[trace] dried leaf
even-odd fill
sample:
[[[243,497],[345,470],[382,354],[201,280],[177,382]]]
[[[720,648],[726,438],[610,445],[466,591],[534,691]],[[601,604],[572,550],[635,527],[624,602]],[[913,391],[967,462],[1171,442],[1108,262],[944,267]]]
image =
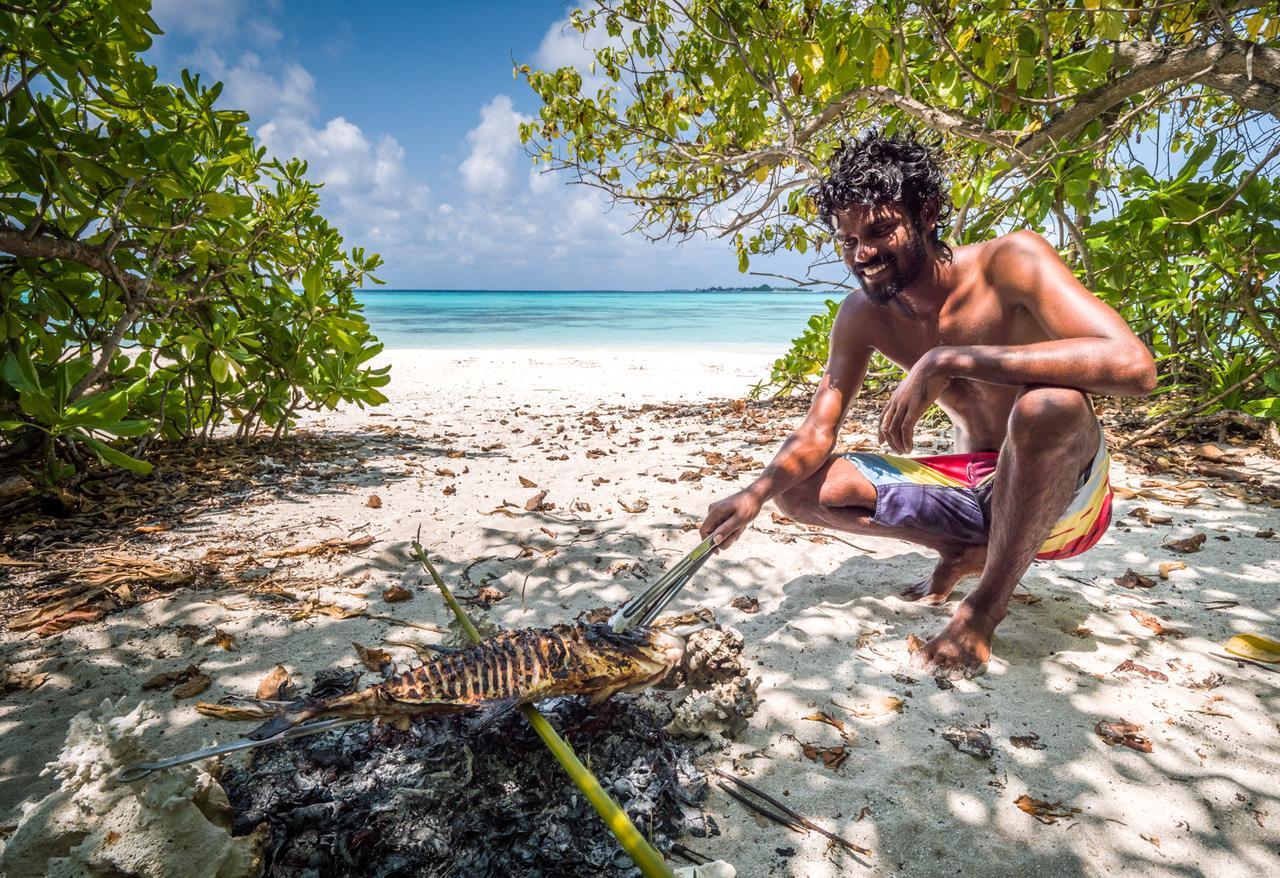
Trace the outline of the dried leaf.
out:
[[[370,648],[353,641],[352,643],[361,661],[365,666],[374,671],[380,671],[383,666],[391,662],[391,655],[385,650],[376,647]]]
[[[1147,737],[1137,734],[1144,727],[1139,724],[1130,723],[1124,720],[1116,721],[1099,721],[1095,726],[1095,732],[1110,746],[1121,745],[1142,752],[1152,752],[1152,743]]]
[[[816,762],[820,761],[828,768],[837,772],[848,756],[848,749],[842,745],[830,747],[822,747],[809,743],[801,743],[804,756]]]
[[[284,666],[278,664],[265,676],[256,689],[256,697],[261,700],[287,700],[288,690],[292,687],[291,675]]]
[[[1186,554],[1194,553],[1200,551],[1207,539],[1207,535],[1203,533],[1199,533],[1181,540],[1172,541],[1164,543],[1162,547],[1178,552]]]
[[[1131,589],[1138,588],[1154,588],[1156,584],[1154,580],[1150,578],[1137,573],[1130,568],[1126,570],[1124,575],[1115,579],[1115,583],[1122,587]]]
[[[457,490],[455,485],[451,484],[445,486],[442,490],[442,494],[445,496],[451,496],[455,494]]]
[[[170,525],[166,524],[157,524],[153,525],[143,525],[134,528],[134,532],[140,534],[150,534],[163,532],[170,530]]]
[[[1162,562],[1159,566],[1159,574],[1161,578],[1167,580],[1173,571],[1187,569],[1187,565],[1183,562],[1179,561],[1172,561],[1170,562]]]
[[[588,502],[581,500],[575,500],[571,508],[575,511],[591,513],[591,506]]]
[[[592,486],[600,486],[604,484],[610,483],[610,479],[603,477],[597,477],[592,479]]]
[[[377,509],[382,507],[382,500],[380,496],[376,494],[373,494],[366,500],[365,507]]]
[[[474,595],[466,596],[460,598],[461,602],[470,606],[478,606],[486,609],[490,607],[494,604],[506,598],[508,594],[498,589],[488,586],[484,586],[477,591]]]
[[[262,557],[271,558],[279,558],[300,556],[329,557],[341,554],[358,552],[371,546],[376,542],[375,537],[366,535],[355,539],[332,538],[319,543],[301,545],[266,553]]]
[[[184,699],[196,696],[204,691],[210,686],[212,681],[210,677],[204,674],[198,674],[186,682],[173,689],[172,695],[176,699]]]
[[[909,634],[907,638],[907,650],[909,654],[913,654],[925,645],[925,641],[913,634]]]
[[[1068,818],[1075,814],[1081,813],[1081,809],[1067,806],[1060,802],[1051,803],[1043,800],[1036,799],[1024,793],[1014,801],[1018,808],[1044,824],[1053,824],[1059,819]]]
[[[755,614],[759,612],[760,606],[757,598],[750,596],[740,595],[731,600],[731,606],[736,609],[748,614]]]
[[[525,511],[531,512],[535,512],[546,508],[544,501],[548,494],[548,490],[543,489],[525,502],[524,507]]]
[[[1240,634],[1230,637],[1223,645],[1225,650],[1235,655],[1265,663],[1280,663],[1280,642],[1272,639],[1253,634]]]
[[[1009,740],[1015,748],[1024,749],[1043,750],[1047,749],[1047,745],[1040,742],[1038,734],[1031,734],[1019,736],[1011,736]]]
[[[858,718],[863,719],[872,719],[901,711],[904,704],[903,700],[891,695],[885,695],[872,701],[848,706],[836,704]]]
[[[437,468],[434,473],[438,476],[449,478],[456,478],[457,474],[452,470],[448,468]]]
[[[1203,444],[1194,449],[1192,453],[1195,456],[1214,461],[1221,460],[1227,455],[1222,449],[1212,444]]]
[[[951,728],[942,732],[943,739],[949,742],[960,752],[982,759],[990,759],[994,752],[994,746],[989,735],[983,730],[976,728]]]
[[[409,590],[399,585],[393,585],[383,591],[382,596],[383,600],[387,602],[401,602],[411,600],[414,594]]]
[[[1169,628],[1162,623],[1157,617],[1139,610],[1132,609],[1128,612],[1142,625],[1160,636],[1181,636],[1181,632],[1175,629]]]
[[[184,669],[176,672],[163,672],[154,676],[142,684],[142,690],[166,689],[178,683],[184,682],[198,675],[200,670],[194,665],[190,665]]]
[[[627,513],[637,514],[646,511],[649,505],[647,500],[642,498],[637,500],[634,504],[629,504],[619,499],[619,504]]]
[[[1146,507],[1138,507],[1129,514],[1139,519],[1145,526],[1160,525],[1168,525],[1173,523],[1173,519],[1169,516],[1152,514]]]
[[[230,652],[237,651],[237,646],[234,635],[221,629],[215,627],[213,633],[213,637],[210,643]]]
[[[1162,672],[1135,663],[1131,660],[1127,659],[1110,672],[1114,674],[1121,673],[1136,673],[1149,679],[1161,682],[1168,682],[1168,677]]]
[[[465,457],[465,451],[461,450],[450,450],[446,452],[446,456],[451,459],[460,459]]]
[[[1026,605],[1033,605],[1042,601],[1041,597],[1033,594],[1021,592],[1015,592],[1010,595],[1010,600],[1015,603]]]
[[[45,637],[59,633],[77,625],[100,621],[107,613],[101,608],[88,608],[71,611],[47,622],[34,630],[38,636]]]
[[[534,488],[538,487],[536,483],[529,479],[523,476],[518,476],[519,484],[524,488]]]
[[[845,734],[845,728],[843,722],[832,717],[823,711],[818,711],[802,718],[803,720],[821,722],[830,725],[843,735]]]
[[[265,719],[273,716],[274,712],[264,707],[227,705],[205,702],[197,702],[195,709],[203,715],[226,720],[236,721]]]

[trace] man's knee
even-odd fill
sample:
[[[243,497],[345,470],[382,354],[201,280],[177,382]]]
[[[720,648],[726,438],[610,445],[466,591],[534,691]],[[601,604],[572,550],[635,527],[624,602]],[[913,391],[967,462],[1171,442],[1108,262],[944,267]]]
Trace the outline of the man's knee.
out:
[[[1008,428],[1009,438],[1016,443],[1028,442],[1040,446],[1049,445],[1072,444],[1078,440],[1084,430],[1093,420],[1092,410],[1085,394],[1075,389],[1055,387],[1033,387],[1022,392],[1015,402],[1010,414]]]
[[[806,491],[805,482],[788,489],[774,498],[774,503],[784,515],[798,521],[804,521],[809,517],[813,510],[816,500],[811,489]]]

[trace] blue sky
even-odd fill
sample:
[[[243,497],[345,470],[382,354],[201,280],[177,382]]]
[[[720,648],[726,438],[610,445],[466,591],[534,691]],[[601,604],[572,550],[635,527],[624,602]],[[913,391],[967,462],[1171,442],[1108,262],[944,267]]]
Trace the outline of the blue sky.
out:
[[[515,129],[520,118],[536,114],[539,103],[523,81],[511,78],[511,60],[547,68],[590,61],[577,33],[562,27],[574,5],[540,0],[475,5],[451,2],[298,2],[294,0],[155,0],[153,16],[164,31],[147,57],[171,80],[183,67],[225,83],[222,104],[250,112],[250,131],[275,154],[307,158],[313,179],[324,183],[322,211],[343,233],[348,246],[360,245],[382,254],[387,264],[378,274],[392,287],[511,289],[657,289],[759,283],[766,279],[738,274],[732,246],[721,240],[656,245],[623,231],[631,225],[625,209],[611,209],[597,193],[536,172],[519,147]],[[806,260],[790,254],[753,262],[752,269],[802,276]]]

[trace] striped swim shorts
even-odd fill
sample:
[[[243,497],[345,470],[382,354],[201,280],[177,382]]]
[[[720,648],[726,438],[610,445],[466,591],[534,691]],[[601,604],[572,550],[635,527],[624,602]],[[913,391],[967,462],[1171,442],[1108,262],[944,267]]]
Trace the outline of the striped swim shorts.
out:
[[[896,455],[858,452],[843,455],[872,483],[876,492],[876,507],[872,521],[886,526],[907,527],[969,544],[986,544],[990,523],[990,498],[998,456],[995,451],[910,458]],[[1110,458],[1100,429],[1099,448],[1089,468],[1079,479],[1074,496],[1035,557],[1042,561],[1075,556],[1094,546],[1110,524],[1112,492],[1109,481]]]

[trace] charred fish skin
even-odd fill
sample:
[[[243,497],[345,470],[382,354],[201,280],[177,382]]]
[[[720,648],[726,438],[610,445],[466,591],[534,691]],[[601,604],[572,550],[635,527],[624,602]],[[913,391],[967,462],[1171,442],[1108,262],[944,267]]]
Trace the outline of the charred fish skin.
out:
[[[475,711],[496,703],[528,704],[553,696],[585,695],[595,704],[619,692],[645,688],[661,681],[684,657],[685,637],[657,626],[618,633],[605,623],[510,630],[472,647],[438,657],[386,681],[343,696],[298,704],[246,735],[257,741],[273,736],[307,720],[333,716],[362,717],[440,714]]]

